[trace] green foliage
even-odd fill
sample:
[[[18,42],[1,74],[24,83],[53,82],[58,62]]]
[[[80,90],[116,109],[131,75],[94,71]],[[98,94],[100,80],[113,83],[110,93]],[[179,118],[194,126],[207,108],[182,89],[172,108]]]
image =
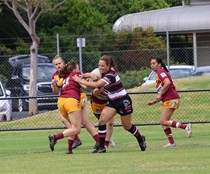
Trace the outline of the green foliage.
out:
[[[131,13],[140,12],[157,9],[168,7],[168,4],[163,0],[129,0],[123,1],[121,0],[120,2],[117,0],[89,0],[90,4],[98,9],[99,9],[100,12],[106,15],[107,15],[109,23],[112,24],[119,18],[124,15]]]
[[[86,37],[86,47],[82,50],[87,52],[94,51],[106,51],[130,49],[155,48],[162,48],[164,43],[158,38],[157,39],[151,28],[145,31],[137,30],[133,33],[125,31],[116,34],[112,32],[112,25],[121,16],[126,14],[168,7],[164,0],[129,0],[120,2],[115,0],[83,0],[79,1],[71,0],[66,1],[64,4],[53,10],[52,11],[53,4],[61,2],[57,0],[50,1],[43,1],[40,8],[44,8],[46,13],[42,13],[42,14],[37,22],[37,34],[41,39],[41,43],[39,52],[41,53],[45,52],[52,53],[56,53],[56,37],[57,32],[60,36],[60,52],[77,51],[76,42],[77,37]],[[24,40],[16,42],[16,54],[27,52],[25,48],[29,48],[30,44],[23,44]],[[9,20],[5,21],[4,25],[11,21],[13,24],[17,20],[8,8],[4,7],[7,10],[3,13],[9,14]],[[20,27],[18,23],[17,27],[6,27],[15,30]],[[35,1],[31,1],[33,7]],[[22,28],[21,26],[21,30],[24,31]]]
[[[149,68],[145,68],[147,69],[143,69],[138,71],[137,70],[131,71],[127,71],[124,73],[120,74],[121,79],[123,84],[126,89],[128,89],[136,87],[141,86],[141,85],[143,82],[143,78],[147,76],[148,76],[151,71],[151,69]]]
[[[103,28],[107,22],[106,15],[103,14],[98,11],[95,7],[90,5],[86,0],[75,1],[73,0],[69,0],[66,5],[67,7],[71,7],[72,8],[68,8],[67,13],[68,13],[67,22],[65,25],[70,33],[78,34],[80,35],[86,33],[86,34],[91,33],[93,33],[94,28]]]
[[[30,45],[32,44],[27,41],[21,38],[18,38],[15,44],[16,44],[16,54],[29,54],[30,50]]]
[[[150,27],[145,30],[142,29],[144,28],[138,27],[131,32],[131,31],[123,30],[116,33],[113,32],[108,34],[104,42],[106,44],[102,44],[100,48],[100,51],[104,51],[109,50],[109,51],[114,50],[127,50],[144,49],[163,48],[165,48],[165,42],[161,37],[157,37],[152,28]]]
[[[2,74],[0,74],[0,79],[4,86],[6,86],[8,79],[9,78],[7,78]],[[1,64],[0,66],[1,68]]]
[[[10,48],[5,47],[5,45],[1,44],[0,45],[0,55],[12,55],[12,51],[13,52]]]
[[[165,0],[166,3],[171,7],[177,6],[181,6],[182,4],[182,0]],[[191,0],[184,0],[185,5],[186,4],[190,4]]]
[[[145,30],[141,29],[143,28],[137,27],[132,33],[132,37],[131,48],[134,49],[146,49],[161,48],[165,48],[165,46],[164,42],[160,38],[156,37],[156,34],[154,32],[152,27],[150,27]]]

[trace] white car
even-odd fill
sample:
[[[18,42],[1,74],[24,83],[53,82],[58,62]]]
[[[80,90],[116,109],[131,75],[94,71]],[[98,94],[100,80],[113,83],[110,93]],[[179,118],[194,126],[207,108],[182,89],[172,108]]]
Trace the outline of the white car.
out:
[[[0,83],[0,99],[1,97],[0,104],[0,121],[10,121],[12,118],[12,101],[10,100],[5,99],[9,97],[10,97],[11,91],[5,89],[4,86],[3,87],[1,80]]]
[[[195,69],[194,66],[188,65],[172,65],[170,66],[169,67],[169,72],[172,78],[172,79],[176,79],[190,77],[192,76],[192,73],[194,70]],[[149,75],[149,76],[144,78],[144,83],[141,85],[143,86],[151,84],[154,84],[155,82],[156,76],[156,72],[152,71]]]
[[[202,67],[198,67],[193,71],[192,76],[209,76],[210,74],[210,66],[200,66]]]

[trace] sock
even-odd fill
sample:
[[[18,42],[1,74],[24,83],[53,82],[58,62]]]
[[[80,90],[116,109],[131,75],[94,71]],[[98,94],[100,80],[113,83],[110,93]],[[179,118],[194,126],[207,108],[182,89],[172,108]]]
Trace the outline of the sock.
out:
[[[69,151],[72,151],[72,146],[74,142],[74,140],[68,139],[68,147]]]
[[[106,124],[104,125],[99,125],[98,128],[99,144],[100,147],[104,147],[106,132]]]
[[[105,140],[105,146],[108,147],[110,142],[111,141]]]
[[[99,141],[99,135],[97,134],[93,136],[93,138],[97,144]]]
[[[64,136],[62,132],[60,133],[59,133],[54,136],[55,137],[55,141],[56,140],[64,138]]]
[[[171,130],[171,128],[166,128],[164,131],[168,139],[170,144],[174,144],[176,142],[174,142]]]
[[[78,135],[75,135],[75,136],[74,140],[79,141],[81,140],[79,138]]]
[[[185,124],[179,123],[181,122],[172,121],[171,127],[178,128],[185,129],[187,125]]]
[[[132,134],[134,135],[132,136],[135,136],[139,144],[140,144],[144,141],[143,140],[141,136],[139,131],[135,125],[132,125],[130,129],[128,131]]]

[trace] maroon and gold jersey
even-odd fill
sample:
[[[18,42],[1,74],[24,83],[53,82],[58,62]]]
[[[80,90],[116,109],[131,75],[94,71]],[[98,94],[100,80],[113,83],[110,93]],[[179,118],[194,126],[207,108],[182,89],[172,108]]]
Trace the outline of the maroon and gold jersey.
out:
[[[56,71],[52,76],[52,80],[55,79],[56,81],[57,87],[62,88],[63,79],[61,78],[59,78],[58,71]]]
[[[78,72],[72,72],[64,79],[63,80],[62,90],[60,96],[62,98],[74,98],[78,100],[80,100],[80,90],[81,86],[76,82],[74,80],[72,77],[75,75],[79,76],[82,74]]]
[[[106,93],[103,91],[101,92],[99,92],[101,93],[96,96],[92,94],[91,95],[90,100],[95,103],[100,104],[104,104],[108,101],[108,97]]]
[[[162,96],[162,102],[164,102],[172,99],[176,99],[180,98],[180,97],[174,85],[171,77],[169,73],[167,72],[162,68],[158,70],[156,78],[156,89],[159,94],[161,90],[162,91],[164,83],[163,84],[164,79],[168,78],[171,83],[169,88]]]

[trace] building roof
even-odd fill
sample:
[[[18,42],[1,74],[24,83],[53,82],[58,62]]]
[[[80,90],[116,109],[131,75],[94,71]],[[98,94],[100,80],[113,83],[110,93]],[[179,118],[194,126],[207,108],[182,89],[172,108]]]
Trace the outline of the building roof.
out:
[[[113,26],[113,30],[115,31],[119,31],[124,29],[131,30],[132,30],[137,27],[141,27],[145,29],[149,27],[153,27],[154,31],[154,32],[159,33],[167,32],[167,31],[176,33],[183,32],[204,31],[209,30],[210,32],[210,1],[206,0],[205,2],[192,1],[191,5],[186,5],[170,8],[161,9],[157,10],[136,13],[125,15],[118,19]]]

